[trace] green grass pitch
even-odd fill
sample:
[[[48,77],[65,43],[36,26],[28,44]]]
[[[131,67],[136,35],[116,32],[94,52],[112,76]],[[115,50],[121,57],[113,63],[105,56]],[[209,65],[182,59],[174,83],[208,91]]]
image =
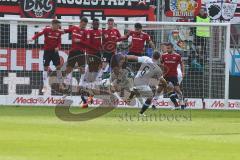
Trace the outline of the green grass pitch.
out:
[[[53,107],[14,107],[0,106],[0,160],[240,160],[240,111],[192,110],[179,111],[161,110],[148,110],[147,113],[152,118],[140,118],[134,115],[139,111],[136,109],[116,109],[109,113],[99,118],[93,120],[82,122],[67,122],[59,120],[55,115]],[[86,110],[76,108],[71,110],[76,113]]]

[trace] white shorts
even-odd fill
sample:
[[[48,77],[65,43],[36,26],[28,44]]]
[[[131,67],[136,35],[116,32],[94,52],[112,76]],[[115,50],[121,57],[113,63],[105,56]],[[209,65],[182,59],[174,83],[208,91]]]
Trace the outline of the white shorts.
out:
[[[178,78],[178,81],[179,85],[180,85],[183,79],[183,77],[181,76],[176,77]]]
[[[117,80],[115,80],[111,82],[111,86],[117,86],[119,88],[124,89],[130,91],[130,88],[134,87],[133,86],[133,80],[129,78],[125,80],[119,83],[118,84]]]
[[[134,87],[140,95],[140,96],[148,98],[150,97],[154,97],[152,96],[154,95],[152,90],[149,85],[143,85],[139,86],[136,86]]]

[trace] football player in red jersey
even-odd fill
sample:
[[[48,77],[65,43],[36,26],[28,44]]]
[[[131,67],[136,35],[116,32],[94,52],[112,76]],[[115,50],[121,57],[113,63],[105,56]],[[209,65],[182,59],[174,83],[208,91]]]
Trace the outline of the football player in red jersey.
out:
[[[58,83],[62,83],[62,74],[61,70],[60,57],[58,52],[61,46],[61,36],[63,33],[60,29],[60,24],[61,24],[59,20],[54,19],[53,21],[52,19],[52,24],[51,28],[50,26],[45,27],[42,31],[34,35],[30,41],[32,41],[38,38],[39,36],[44,35],[44,53],[43,60],[44,66],[43,77],[43,81],[44,85],[42,91],[42,92],[46,92],[47,91],[48,81],[48,75],[49,65],[51,61],[52,61],[57,70],[57,75]]]
[[[176,92],[180,102],[181,107],[183,110],[185,106],[183,103],[183,95],[181,90],[180,87],[178,79],[178,74],[177,70],[179,63],[181,67],[182,77],[184,77],[184,64],[183,64],[181,56],[177,53],[174,52],[173,46],[171,43],[167,43],[166,46],[167,53],[165,53],[161,56],[161,60],[163,64],[166,69],[164,76],[165,80],[171,85],[173,85],[174,90],[172,90],[169,94],[171,101],[174,103],[175,109],[180,109],[180,107],[177,102],[176,97],[176,93],[175,95],[174,91]]]
[[[66,76],[64,80],[65,85],[71,86],[72,76],[72,71],[76,64],[77,62],[78,66],[79,67],[83,67],[85,64],[85,54],[86,48],[89,44],[87,42],[87,38],[88,32],[86,29],[86,25],[87,27],[88,20],[86,17],[82,17],[80,21],[80,22],[79,26],[71,26],[67,29],[64,29],[64,33],[71,33],[72,35],[72,43],[71,47],[67,61],[66,74]]]
[[[129,51],[128,55],[143,56],[144,56],[144,49],[146,41],[149,44],[153,50],[154,52],[155,50],[155,46],[153,42],[148,34],[142,31],[142,25],[139,23],[135,23],[134,28],[135,26],[135,30],[134,31],[130,31],[124,36],[119,39],[124,40],[125,40],[129,38],[130,37],[132,37],[132,42],[131,42]],[[135,64],[131,64],[131,69],[132,67],[133,71],[137,71],[139,69],[141,64],[135,62]]]
[[[88,43],[93,47],[89,47],[87,48],[88,62],[89,68],[89,72],[97,72],[99,68],[99,66],[101,62],[101,58],[102,40],[102,31],[103,30],[99,29],[99,19],[95,18],[94,18],[92,22],[92,30],[91,28],[88,32],[89,36],[88,37]]]
[[[103,61],[107,62],[109,63],[111,59],[112,55],[114,55],[116,51],[117,43],[118,39],[122,36],[121,35],[118,29],[114,28],[114,20],[113,18],[109,18],[107,23],[108,27],[106,30],[103,30],[103,38],[102,36],[103,44],[103,53],[102,57]]]
[[[140,56],[144,56],[144,48],[145,42],[148,42],[150,46],[153,50],[153,51],[155,50],[155,46],[153,42],[148,34],[142,31],[142,25],[139,23],[135,23],[134,28],[135,26],[135,31],[129,31],[129,32],[126,36],[126,38],[132,37],[132,41],[130,46],[129,53],[127,54],[131,55]]]
[[[79,84],[80,88],[82,88],[86,87],[86,83],[92,83],[95,81],[97,81],[98,72],[100,68],[101,64],[101,59],[102,39],[102,31],[103,30],[99,29],[99,19],[95,18],[94,18],[92,22],[92,29],[89,29],[88,32],[87,40],[90,46],[92,47],[87,47],[87,61],[88,65],[87,69],[85,66],[85,71],[82,75],[81,73],[81,78]],[[89,107],[88,106],[88,102],[90,102],[90,104],[93,100],[93,94],[90,94],[90,92],[87,94],[88,98],[88,100],[86,100],[85,95],[86,95],[84,90],[81,96],[82,102],[84,103],[83,106],[85,108]],[[86,92],[90,90],[89,87]]]
[[[85,55],[86,45],[88,32],[86,29],[86,25],[87,27],[88,20],[86,17],[82,17],[80,21],[80,22],[79,26],[72,26],[67,29],[64,29],[64,32],[67,33],[71,33],[72,35],[72,44],[67,61],[67,67],[66,71],[67,73],[71,73],[71,72],[77,62],[79,67],[85,65]]]

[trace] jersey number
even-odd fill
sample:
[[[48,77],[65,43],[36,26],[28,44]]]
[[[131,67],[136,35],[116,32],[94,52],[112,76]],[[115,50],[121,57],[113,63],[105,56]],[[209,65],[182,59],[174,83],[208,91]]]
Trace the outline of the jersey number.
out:
[[[142,71],[141,74],[142,77],[150,68],[149,66],[145,66]]]

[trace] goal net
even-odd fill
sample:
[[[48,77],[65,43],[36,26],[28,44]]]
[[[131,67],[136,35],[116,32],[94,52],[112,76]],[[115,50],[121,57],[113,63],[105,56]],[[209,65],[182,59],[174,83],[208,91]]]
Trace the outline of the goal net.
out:
[[[190,108],[221,108],[225,108],[228,101],[229,69],[228,71],[229,47],[230,25],[222,23],[205,24],[201,23],[157,22],[142,22],[143,27],[143,31],[149,34],[157,49],[162,52],[162,44],[169,41],[173,44],[175,51],[181,55],[185,65],[185,74],[181,83],[181,87],[184,97],[188,99]],[[62,96],[63,94],[54,90],[50,84],[48,92],[42,93],[43,81],[42,70],[43,72],[43,54],[44,36],[39,37],[35,41],[27,42],[35,34],[40,31],[46,26],[51,26],[51,20],[27,19],[13,19],[1,18],[0,23],[0,102],[1,105],[54,105],[63,101]],[[66,62],[71,44],[71,35],[67,34],[62,34],[62,44],[59,53],[62,63]],[[79,105],[80,98],[76,87],[79,83],[81,74],[77,68],[73,72],[71,96],[74,101],[74,105]],[[122,35],[126,34],[128,30],[134,30],[134,24],[137,22],[129,21],[116,21],[116,27]],[[131,37],[129,39],[118,43],[117,48],[117,53],[128,54]],[[164,97],[157,102],[158,107],[168,108],[171,105],[166,97]],[[79,21],[72,21],[62,20],[61,28],[67,28],[72,25],[79,25]],[[153,51],[148,43],[145,43],[144,55],[151,57]],[[106,28],[106,22],[101,22],[100,28]],[[51,62],[50,69],[54,72],[55,68]],[[103,102],[96,99],[95,103],[99,104]],[[91,22],[89,22],[87,28],[91,28]],[[123,103],[121,104],[123,107],[127,104]]]

